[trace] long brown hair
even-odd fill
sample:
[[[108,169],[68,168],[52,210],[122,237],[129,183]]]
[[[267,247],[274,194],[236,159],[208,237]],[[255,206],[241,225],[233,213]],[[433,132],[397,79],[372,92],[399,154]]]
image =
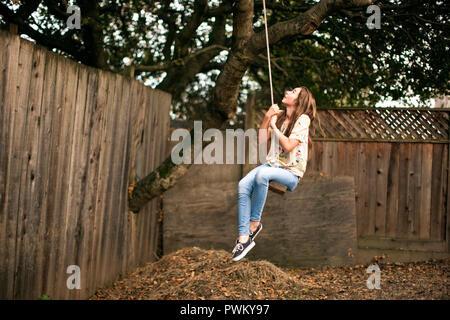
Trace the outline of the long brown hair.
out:
[[[295,125],[296,121],[302,114],[306,114],[310,119],[310,125],[309,129],[311,133],[312,124],[317,115],[316,102],[310,90],[306,86],[301,86],[300,91],[296,103],[296,107],[291,117],[287,128],[284,134],[285,136],[289,137]],[[279,128],[286,119],[287,115],[285,111],[278,119],[276,125]],[[312,141],[309,133],[308,138],[308,161],[311,157]]]

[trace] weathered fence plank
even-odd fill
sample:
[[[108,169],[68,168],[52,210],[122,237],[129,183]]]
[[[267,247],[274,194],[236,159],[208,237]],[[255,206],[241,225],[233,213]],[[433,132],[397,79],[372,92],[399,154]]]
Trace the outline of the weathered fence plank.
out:
[[[144,105],[148,105],[152,106],[151,109],[146,109],[145,118],[145,124],[143,128],[144,142],[150,146],[147,150],[143,150],[142,155],[142,166],[143,172],[149,172],[152,170],[154,162],[157,156],[154,152],[156,149],[155,143],[156,133],[156,120],[159,109],[154,107],[153,103],[156,92],[152,92],[145,96]],[[154,204],[155,198],[145,206],[144,210],[145,214],[139,217],[140,235],[141,235],[137,243],[139,247],[138,252],[144,252],[142,256],[138,257],[138,264],[140,265],[147,260],[150,255],[148,248],[150,247],[151,243],[150,243],[154,230],[151,229],[152,223],[152,215],[154,212]],[[149,230],[149,232],[145,234],[144,230]]]
[[[83,244],[82,221],[82,215],[81,211],[83,198],[85,199],[86,182],[87,152],[86,148],[87,144],[86,137],[84,130],[84,123],[89,122],[92,114],[89,106],[86,101],[88,86],[88,73],[79,71],[77,89],[75,95],[75,108],[73,129],[74,133],[71,144],[72,148],[71,153],[70,167],[68,208],[66,224],[67,241],[65,266],[75,265],[80,267],[81,275],[81,287],[84,288],[86,284],[86,270],[81,269],[82,264],[78,252],[84,249],[79,247]],[[67,290],[68,295],[67,298],[74,299],[80,298],[80,290]]]
[[[375,227],[377,200],[376,184],[377,178],[377,160],[378,156],[377,148],[378,144],[374,144],[365,142],[366,147],[365,147],[367,159],[368,163],[365,165],[368,165],[367,170],[367,179],[365,183],[369,184],[368,185],[368,192],[364,195],[367,197],[368,209],[367,213],[368,215],[368,223],[367,228],[365,233],[368,235],[375,235]]]
[[[6,86],[7,56],[8,52],[7,47],[7,39],[0,42],[0,257],[6,257],[6,244],[7,240],[6,235],[6,230],[2,227],[6,227],[6,211],[4,210],[6,194],[6,184],[8,155],[8,140],[9,126],[10,110],[5,106],[6,94]],[[6,278],[7,272],[7,266],[3,263],[0,262],[0,296],[6,296],[7,284]]]
[[[119,158],[120,164],[120,175],[118,197],[118,208],[120,208],[120,215],[118,215],[118,225],[116,241],[115,245],[116,249],[115,254],[119,263],[115,263],[116,267],[115,274],[123,274],[126,270],[126,263],[124,263],[127,252],[127,231],[128,233],[127,219],[128,215],[127,210],[127,192],[129,183],[128,178],[128,172],[129,168],[128,161],[128,157],[130,150],[130,136],[129,132],[130,120],[130,115],[131,109],[128,104],[132,105],[134,102],[134,96],[136,85],[135,81],[131,80],[125,79],[124,84],[121,105],[121,115],[119,115],[120,123],[121,141],[119,144],[121,147],[121,153]]]
[[[104,157],[105,157],[105,180],[106,186],[103,197],[105,214],[102,222],[104,225],[100,244],[101,256],[100,265],[101,263],[100,276],[102,283],[106,285],[107,279],[111,276],[110,272],[111,268],[112,248],[111,248],[114,229],[114,215],[112,215],[113,208],[115,208],[115,200],[118,195],[116,192],[115,178],[117,175],[114,156],[117,149],[123,147],[117,145],[116,141],[118,133],[118,114],[117,109],[121,92],[121,82],[119,76],[109,73],[105,75],[108,78],[109,86],[107,101],[108,107],[112,108],[112,112],[108,112],[106,119],[106,124],[104,133],[106,145]]]
[[[98,110],[97,101],[99,82],[99,76],[98,72],[93,70],[89,74],[87,91],[86,96],[86,110],[88,110],[89,117],[84,124],[83,133],[85,137],[84,142],[83,150],[87,163],[84,174],[85,184],[85,188],[84,201],[82,202],[80,214],[81,229],[83,242],[80,246],[82,250],[78,250],[77,260],[80,261],[80,268],[83,272],[84,278],[82,278],[82,292],[84,297],[95,289],[92,283],[91,277],[87,276],[91,270],[91,266],[94,262],[92,255],[85,253],[85,247],[90,254],[91,249],[94,245],[94,231],[92,227],[95,225],[95,196],[97,191],[98,173],[98,154],[100,146],[99,121],[101,118],[101,110]]]
[[[97,101],[96,100],[98,116],[93,134],[99,139],[98,144],[98,149],[94,149],[95,159],[94,163],[98,166],[97,190],[93,210],[95,214],[94,222],[93,241],[93,245],[91,253],[92,261],[89,272],[92,276],[91,278],[92,282],[90,286],[99,285],[103,285],[103,279],[100,278],[101,274],[102,259],[102,252],[101,243],[104,230],[106,209],[104,209],[105,203],[107,183],[107,176],[108,168],[106,162],[107,161],[106,152],[110,145],[106,141],[106,131],[107,119],[111,112],[109,112],[108,96],[112,94],[113,88],[112,84],[109,80],[108,73],[102,71],[98,71],[99,79]]]
[[[78,133],[79,125],[80,112],[76,108],[77,91],[80,84],[79,79],[80,66],[74,67],[71,62],[72,67],[69,70],[69,74],[68,82],[64,90],[64,109],[62,110],[66,115],[63,121],[62,142],[61,146],[63,150],[64,154],[61,170],[64,170],[63,177],[61,184],[61,189],[58,191],[66,195],[59,213],[61,218],[60,227],[61,232],[58,258],[56,271],[57,275],[56,283],[58,284],[58,296],[66,299],[71,295],[66,285],[65,276],[69,265],[76,265],[71,256],[74,244],[75,230],[73,226],[76,222],[77,217],[73,214],[71,214],[74,195],[73,195],[76,182],[74,175],[76,154],[74,148],[74,140],[78,137],[75,137],[74,132]]]
[[[391,145],[387,144],[377,144],[377,149],[376,176],[376,190],[375,194],[376,198],[375,221],[375,235],[380,235],[384,236],[386,233],[386,222],[387,208],[386,201],[387,203],[388,183],[388,174],[390,169],[389,164],[390,157],[391,151]]]
[[[421,200],[419,215],[419,238],[421,239],[430,240],[430,229],[431,231],[430,222],[431,214],[430,210],[431,206],[431,198],[432,176],[432,166],[433,146],[429,144],[422,144],[422,166],[420,174],[421,178],[421,192],[420,196]]]
[[[2,214],[2,225],[0,235],[2,239],[1,243],[3,248],[2,253],[3,261],[1,269],[2,277],[4,281],[0,281],[1,292],[10,297],[14,297],[14,283],[16,260],[15,262],[16,252],[17,228],[18,197],[20,190],[20,184],[21,170],[21,153],[15,148],[22,145],[24,133],[24,123],[18,117],[23,118],[27,111],[27,105],[17,105],[16,101],[17,99],[16,89],[18,81],[18,61],[20,45],[20,41],[18,37],[9,36],[5,37],[5,49],[7,52],[5,59],[4,81],[2,90],[4,94],[3,106],[4,104],[5,126],[2,131],[6,131],[2,136],[7,149],[6,153],[7,157],[3,166],[6,170],[5,175],[5,188],[7,188],[5,193]]]
[[[62,157],[65,155],[60,151],[65,147],[61,139],[64,128],[63,119],[66,114],[63,110],[64,102],[64,94],[65,84],[68,78],[69,62],[65,60],[58,62],[55,85],[54,107],[52,110],[52,125],[49,136],[51,147],[49,164],[47,164],[50,168],[48,179],[48,190],[46,216],[45,250],[48,254],[44,257],[44,267],[43,284],[42,293],[49,292],[55,284],[57,274],[56,269],[56,262],[59,258],[58,249],[60,234],[61,211],[60,210],[62,203],[60,199],[64,194],[60,188],[60,184],[61,178],[59,173],[62,167]]]
[[[419,223],[421,203],[422,179],[421,175],[422,165],[422,148],[423,144],[419,144],[414,148],[412,148],[414,157],[412,173],[410,171],[410,176],[413,181],[413,186],[410,190],[410,199],[413,206],[411,221],[412,222],[410,232],[410,238],[419,239]]]
[[[389,171],[386,173],[388,177],[387,187],[386,210],[386,235],[393,237],[397,235],[398,216],[399,210],[399,193],[404,191],[399,189],[400,161],[399,144],[392,144],[391,149],[389,163]]]
[[[19,110],[17,119],[22,123],[16,123],[24,127],[23,136],[23,144],[11,146],[17,150],[18,157],[18,161],[21,165],[20,171],[21,175],[19,182],[20,190],[18,195],[17,210],[17,230],[16,255],[20,258],[16,260],[15,275],[14,296],[19,297],[29,290],[34,281],[35,273],[34,255],[35,255],[37,242],[36,241],[37,228],[39,224],[39,211],[33,214],[33,208],[32,200],[35,187],[39,187],[39,182],[36,183],[37,170],[36,165],[38,154],[38,135],[35,133],[39,131],[41,109],[42,90],[44,78],[45,56],[39,52],[34,52],[34,46],[30,43],[25,43],[21,42],[18,60],[18,73],[20,76],[17,80],[17,107],[22,106],[26,108],[26,112],[22,113]]]
[[[369,194],[370,186],[367,180],[368,170],[368,164],[369,156],[366,150],[366,143],[360,143],[358,146],[358,154],[355,177],[356,177],[356,183],[354,183],[358,186],[357,193],[357,199],[356,203],[357,207],[357,231],[358,237],[362,234],[366,234],[368,230],[369,216],[368,205],[369,207],[369,198],[365,195]]]
[[[430,240],[443,240],[441,232],[442,218],[444,218],[444,208],[441,204],[444,198],[444,186],[445,180],[444,176],[445,172],[445,166],[442,161],[445,157],[445,153],[446,145],[433,145],[432,166],[432,174],[431,197],[430,220]]]
[[[40,212],[40,217],[38,235],[36,241],[38,245],[38,249],[36,255],[35,283],[30,289],[36,297],[46,289],[48,261],[50,257],[48,235],[48,226],[51,222],[53,218],[48,212],[50,194],[49,190],[50,184],[50,179],[46,179],[53,174],[54,168],[50,165],[52,158],[52,154],[54,151],[54,144],[51,143],[53,134],[52,130],[53,126],[58,126],[54,123],[55,111],[57,108],[56,98],[57,94],[57,82],[53,81],[48,81],[48,79],[56,79],[57,75],[58,65],[57,57],[54,55],[46,55],[43,94],[42,99],[41,116],[39,135],[39,144],[37,168],[38,173],[36,183],[40,184],[41,190],[34,192],[35,201],[33,200],[34,207],[33,212]],[[41,47],[39,50],[44,51]]]

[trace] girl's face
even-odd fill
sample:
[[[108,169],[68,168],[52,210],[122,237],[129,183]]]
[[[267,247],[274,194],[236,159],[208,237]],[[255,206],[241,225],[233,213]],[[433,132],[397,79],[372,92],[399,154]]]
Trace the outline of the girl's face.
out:
[[[284,98],[282,99],[282,103],[286,105],[287,106],[295,106],[297,100],[300,92],[301,90],[302,89],[298,87],[294,89],[289,91],[286,91],[285,94]]]

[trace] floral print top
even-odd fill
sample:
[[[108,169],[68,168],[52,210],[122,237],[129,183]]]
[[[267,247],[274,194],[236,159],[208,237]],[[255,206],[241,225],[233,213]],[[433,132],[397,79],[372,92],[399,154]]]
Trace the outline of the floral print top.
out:
[[[271,139],[271,146],[268,154],[266,160],[271,166],[278,167],[283,167],[289,170],[299,177],[303,177],[306,168],[308,156],[308,142],[310,119],[308,115],[302,114],[297,120],[289,137],[291,139],[298,139],[300,142],[291,152],[287,153],[283,150],[280,143],[278,141],[278,150],[273,150],[276,149],[275,139]],[[282,126],[281,130],[282,134],[286,131],[287,127]],[[268,131],[272,131],[271,126]]]

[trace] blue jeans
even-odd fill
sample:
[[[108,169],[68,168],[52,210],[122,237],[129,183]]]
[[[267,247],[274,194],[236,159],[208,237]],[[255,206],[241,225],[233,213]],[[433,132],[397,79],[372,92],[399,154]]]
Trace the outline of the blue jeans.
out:
[[[273,180],[287,187],[289,191],[293,191],[296,187],[299,181],[299,177],[287,169],[280,167],[273,167],[266,163],[255,168],[239,181],[238,188],[238,227],[239,235],[250,235],[250,221],[260,221],[264,205],[267,197],[269,181]],[[253,203],[251,198],[253,193]]]

